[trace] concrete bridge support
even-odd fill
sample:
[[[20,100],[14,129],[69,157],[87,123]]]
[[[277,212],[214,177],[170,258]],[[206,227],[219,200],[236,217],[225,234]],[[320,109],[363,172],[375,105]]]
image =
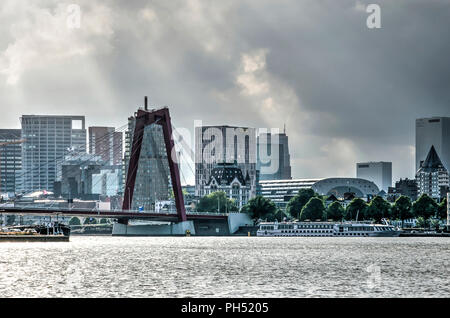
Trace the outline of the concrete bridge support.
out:
[[[219,219],[199,219],[181,222],[148,222],[144,224],[135,224],[131,223],[124,224],[124,222],[114,224],[112,235],[115,236],[185,236],[188,230],[191,236],[227,236],[232,235],[239,230],[240,226],[250,226],[254,224],[247,214],[239,213],[230,213],[227,218]]]
[[[128,224],[114,223],[113,228],[112,235],[115,236],[186,236],[188,230],[191,235],[195,235],[195,230],[194,221],[186,221],[182,222],[153,222],[145,224]]]

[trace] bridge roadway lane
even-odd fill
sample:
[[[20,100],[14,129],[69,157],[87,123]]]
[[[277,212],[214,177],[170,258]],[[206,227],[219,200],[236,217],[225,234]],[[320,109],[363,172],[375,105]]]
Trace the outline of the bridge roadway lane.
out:
[[[161,221],[178,221],[177,213],[146,212],[124,211],[110,211],[94,210],[72,209],[55,209],[33,208],[25,207],[21,208],[17,207],[0,207],[0,213],[9,214],[27,215],[48,216],[72,216],[106,218],[116,218],[139,219],[143,219]],[[225,219],[229,216],[227,214],[209,213],[192,213],[187,212],[187,220],[206,219]]]

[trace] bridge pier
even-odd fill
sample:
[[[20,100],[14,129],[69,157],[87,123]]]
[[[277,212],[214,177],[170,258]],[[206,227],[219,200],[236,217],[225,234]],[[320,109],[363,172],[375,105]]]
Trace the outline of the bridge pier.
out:
[[[185,236],[188,230],[191,235],[195,235],[195,230],[194,221],[186,221],[182,222],[156,222],[145,224],[132,224],[114,223],[113,228],[112,235],[115,236]]]
[[[181,222],[149,222],[140,224],[136,223],[132,224],[120,222],[114,224],[112,234],[114,236],[185,236],[188,230],[191,236],[227,236],[235,234],[241,226],[250,226],[254,224],[247,214],[241,213],[230,213],[227,217],[219,219],[211,219],[203,218]]]
[[[129,224],[129,219],[127,218],[121,218],[117,219],[117,222],[118,224],[127,225]]]

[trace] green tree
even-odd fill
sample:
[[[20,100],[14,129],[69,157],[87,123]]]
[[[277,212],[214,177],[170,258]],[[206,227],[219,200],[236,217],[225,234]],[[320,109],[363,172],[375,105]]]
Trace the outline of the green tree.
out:
[[[326,219],[331,219],[335,221],[340,221],[344,217],[345,211],[341,204],[339,202],[335,201],[336,202],[331,203],[326,210],[325,220]]]
[[[444,198],[444,200],[442,200],[438,208],[438,217],[442,220],[446,220],[447,218],[447,198]]]
[[[307,219],[314,221],[314,220],[321,219],[324,217],[325,207],[323,202],[320,198],[314,197],[312,197],[306,204],[302,209],[300,215],[300,220],[303,221]]]
[[[431,219],[430,223],[430,227],[435,229],[437,231],[441,230],[440,229],[440,221],[437,219]]]
[[[84,225],[91,224],[97,224],[97,220],[94,218],[85,218],[84,223]]]
[[[169,199],[173,199],[175,198],[174,193],[172,188],[170,188],[169,193]],[[182,189],[182,193],[184,197],[188,195],[189,194],[187,190],[186,189]]]
[[[107,224],[108,223],[107,219],[103,218],[100,220],[100,224]]]
[[[392,216],[394,219],[398,219],[402,221],[402,226],[403,224],[403,220],[408,219],[413,217],[411,210],[412,208],[412,204],[410,198],[405,196],[400,196],[395,202],[393,206],[392,207]]]
[[[376,222],[380,222],[382,218],[389,218],[390,216],[391,207],[390,203],[385,200],[381,197],[379,196],[375,196],[370,203],[366,211],[366,219],[372,219],[376,221]]]
[[[16,216],[14,215],[7,215],[6,218],[6,225],[14,225],[16,218]]]
[[[300,189],[297,195],[292,198],[288,203],[286,210],[291,217],[294,218],[298,218],[300,213],[305,205],[308,203],[311,198],[316,196],[315,192],[311,189]]]
[[[363,200],[359,198],[354,198],[347,207],[344,216],[345,220],[356,220],[357,215],[358,215],[358,219],[363,219],[366,213],[366,211],[368,207],[367,203]]]
[[[268,219],[270,222],[271,220],[275,221],[275,219],[281,222],[285,218],[290,218],[290,215],[284,210],[278,208],[276,213],[275,214],[273,219]]]
[[[69,222],[69,225],[74,226],[82,225],[81,224],[80,219],[77,217],[72,217]]]
[[[234,201],[227,198],[225,192],[221,191],[218,191],[205,196],[201,198],[197,206],[197,212],[217,212],[221,213],[230,212],[237,212],[238,210],[237,206],[235,205]]]
[[[435,200],[427,195],[428,194],[422,194],[420,198],[413,203],[412,208],[412,213],[414,217],[419,218],[417,217],[422,217],[426,220],[433,216],[435,216],[437,212],[438,206]]]
[[[425,218],[421,216],[417,218],[416,223],[416,227],[421,228],[428,228],[430,224],[428,219],[425,219]]]
[[[254,198],[250,199],[246,205],[241,209],[241,212],[246,213],[253,219],[270,219],[270,220],[274,219],[278,211],[276,206],[271,200],[266,198],[262,196],[257,196]]]

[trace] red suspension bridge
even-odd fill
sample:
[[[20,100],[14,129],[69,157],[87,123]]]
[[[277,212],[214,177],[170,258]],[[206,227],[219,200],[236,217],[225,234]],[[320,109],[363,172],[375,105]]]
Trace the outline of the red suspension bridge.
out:
[[[0,213],[9,214],[25,215],[48,216],[74,216],[104,218],[110,218],[117,219],[119,224],[128,224],[129,219],[137,219],[161,221],[180,222],[199,220],[222,220],[227,219],[228,214],[213,213],[198,213],[196,212],[186,213],[180,178],[180,173],[178,164],[176,151],[173,151],[175,146],[172,134],[172,125],[168,107],[157,110],[148,111],[147,98],[145,96],[145,107],[137,111],[135,118],[135,124],[132,147],[130,151],[131,155],[128,166],[128,171],[124,191],[122,210],[118,211],[91,209],[61,208],[52,208],[35,206],[19,207],[0,207]],[[163,134],[173,192],[175,201],[176,212],[172,213],[168,212],[156,212],[150,211],[140,212],[131,210],[133,199],[136,180],[144,134],[144,128],[155,124],[161,126]]]

